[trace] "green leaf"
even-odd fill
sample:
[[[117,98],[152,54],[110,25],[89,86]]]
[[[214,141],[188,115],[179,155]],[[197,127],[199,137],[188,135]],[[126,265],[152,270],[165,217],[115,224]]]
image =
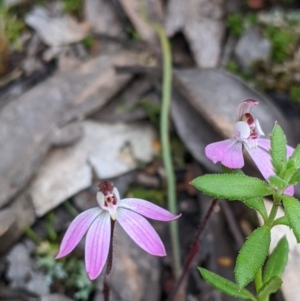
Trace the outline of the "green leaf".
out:
[[[282,196],[283,199],[283,203],[286,215],[289,221],[290,225],[290,226],[293,230],[295,236],[298,243],[300,242],[300,204],[298,200],[293,197],[285,195]]]
[[[298,144],[289,161],[294,161],[294,163],[295,169],[299,169],[300,167],[300,144]]]
[[[239,287],[243,288],[255,278],[255,276],[262,265],[268,253],[269,248],[270,244],[270,227],[264,225],[264,226],[257,228],[247,239],[239,253],[236,263],[235,270],[235,278],[237,283]]]
[[[287,160],[286,141],[286,139],[284,133],[281,128],[278,124],[276,124],[273,129],[272,133],[270,137],[271,143],[271,148],[270,152],[272,160],[272,164],[274,168],[275,173],[280,176],[281,171],[285,168]]]
[[[298,170],[291,178],[289,182],[289,184],[294,185],[300,183],[300,170]]]
[[[279,241],[277,245],[268,259],[265,266],[263,274],[263,282],[265,283],[269,281],[272,278],[276,276],[281,277],[288,260],[288,255],[289,249],[288,242],[285,236],[283,236]]]
[[[276,188],[282,189],[288,186],[286,181],[285,181],[279,177],[277,176],[270,176],[268,180],[273,187]]]
[[[231,169],[221,164],[221,170],[222,174],[233,174],[244,175],[244,172],[240,169]]]
[[[291,178],[293,177],[296,171],[296,170],[294,166],[290,166],[288,167],[287,165],[287,167],[283,174],[282,178],[289,183]]]
[[[287,169],[291,169],[295,171],[296,169],[296,165],[295,167],[296,163],[293,159],[290,158],[287,163],[286,167]]]
[[[272,278],[267,282],[265,283],[264,284],[258,292],[258,296],[259,300],[266,300],[269,295],[276,292],[280,289],[282,284],[282,280],[278,277],[276,276]]]
[[[256,197],[258,198],[246,199],[248,200],[243,200],[243,203],[249,207],[250,208],[255,210],[259,212],[264,220],[265,221],[266,221],[268,217],[266,209],[264,203],[263,199],[260,197]]]
[[[272,223],[272,227],[276,225],[284,225],[290,227],[290,224],[288,218],[285,216],[283,216],[277,219]]]
[[[230,296],[234,297],[239,298],[256,301],[257,300],[248,290],[239,288],[236,284],[218,275],[203,268],[199,268],[199,270],[204,280],[210,284],[216,289]]]
[[[191,184],[208,195],[218,198],[222,198],[230,200],[245,200],[257,197],[261,197],[266,196],[271,194],[271,189],[266,182],[260,180],[256,178],[243,175],[231,174],[209,174],[207,175],[201,176],[193,180]]]

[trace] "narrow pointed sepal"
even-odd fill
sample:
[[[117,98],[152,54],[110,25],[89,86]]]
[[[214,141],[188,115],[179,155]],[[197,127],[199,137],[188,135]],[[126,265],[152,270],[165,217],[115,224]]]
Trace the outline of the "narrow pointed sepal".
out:
[[[160,256],[165,256],[166,252],[163,244],[160,238],[149,222],[145,218],[138,214],[130,210],[123,208],[119,208],[118,213],[118,221],[123,228],[132,239],[143,249],[147,252],[153,255]]]
[[[102,210],[96,207],[97,208],[92,208],[83,212],[76,217],[71,223],[66,232],[61,243],[59,252],[57,256],[54,258],[58,259],[67,255],[74,249],[87,231],[90,226],[93,222],[100,214]]]

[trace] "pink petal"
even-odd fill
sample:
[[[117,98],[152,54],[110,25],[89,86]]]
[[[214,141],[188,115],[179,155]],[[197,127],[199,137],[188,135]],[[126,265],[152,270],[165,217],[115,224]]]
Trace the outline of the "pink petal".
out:
[[[147,252],[153,255],[160,256],[165,256],[166,254],[164,246],[160,238],[154,229],[146,219],[140,215],[130,210],[125,209],[119,207],[118,212],[118,218],[117,220],[123,228],[134,241],[143,249]]]
[[[260,155],[255,154],[255,153],[254,149],[251,149],[249,153],[252,158],[255,162],[265,179],[266,179],[267,181],[270,176],[275,174],[273,168],[271,161],[271,157],[269,153],[270,147],[270,140],[266,139],[258,139],[258,150],[260,149],[264,152],[260,152],[260,154],[265,153],[262,155],[266,157],[260,157]],[[289,186],[284,192],[284,194],[290,195],[294,195],[294,188],[293,186]],[[287,155],[289,158],[294,150],[292,147],[288,146],[287,145]],[[253,158],[252,154],[257,157],[257,161]],[[263,162],[257,163],[260,161],[265,161]],[[259,163],[261,167],[261,169],[258,165]],[[264,171],[265,170],[263,174],[262,167]]]
[[[238,105],[236,112],[236,120],[239,121],[244,114],[249,113],[251,112],[252,107],[258,105],[258,101],[253,100],[251,99],[247,99]]]
[[[162,208],[148,201],[142,199],[132,198],[121,199],[119,206],[119,208],[125,208],[136,212],[148,218],[155,219],[153,220],[167,221],[171,221],[176,219],[180,217],[182,215],[175,215],[165,209]]]
[[[244,161],[242,151],[242,143],[238,141],[234,138],[230,139],[218,142],[207,145],[205,149],[205,155],[211,160],[215,163],[220,162],[224,165],[229,168],[233,168],[234,169],[243,167],[244,163]]]
[[[271,147],[271,143],[269,139],[266,139],[260,138],[258,139],[257,140],[257,145],[269,152],[269,151]]]
[[[273,167],[271,163],[271,157],[268,151],[260,147],[254,148],[248,148],[246,145],[246,148],[249,154],[253,160],[263,176],[266,180],[272,175],[274,175],[274,172]]]
[[[259,138],[258,141],[258,145],[265,149],[265,150],[269,151],[271,147],[271,143],[269,139],[263,139]],[[292,147],[288,145],[287,146],[287,157],[289,158],[291,156],[295,149]]]
[[[242,168],[244,165],[244,161],[242,147],[242,142],[238,142],[238,141],[228,149],[223,160],[221,162],[223,165],[229,168],[234,169]]]
[[[88,275],[91,280],[93,280],[99,276],[106,262],[108,255],[110,243],[111,235],[111,224],[109,212],[103,211],[96,219],[92,224],[89,229],[86,237],[85,256],[85,260],[86,270]]]
[[[286,189],[284,192],[284,194],[292,196],[294,195],[294,186],[290,186],[287,188]]]
[[[76,246],[82,238],[91,224],[95,219],[100,214],[102,210],[97,207],[96,208],[92,208],[83,212],[76,217],[71,223],[66,232],[61,243],[59,252],[57,256],[55,258],[57,259],[65,256],[69,254]]]
[[[293,153],[295,149],[292,147],[288,145],[287,146],[287,157],[289,158]]]

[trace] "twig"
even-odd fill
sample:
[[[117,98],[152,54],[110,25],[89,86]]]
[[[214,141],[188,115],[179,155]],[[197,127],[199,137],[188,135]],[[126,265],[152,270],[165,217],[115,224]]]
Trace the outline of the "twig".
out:
[[[174,285],[171,291],[167,300],[170,301],[174,300],[179,289],[184,279],[195,256],[198,252],[200,248],[199,241],[199,239],[204,230],[207,223],[209,219],[218,200],[219,199],[213,199],[205,215],[203,220],[200,224],[192,244],[192,246],[188,254],[187,254],[183,270],[178,280]]]

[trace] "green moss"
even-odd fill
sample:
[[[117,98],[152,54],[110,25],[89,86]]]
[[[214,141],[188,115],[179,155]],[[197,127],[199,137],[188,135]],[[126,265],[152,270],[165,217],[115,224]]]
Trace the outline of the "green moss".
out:
[[[235,35],[235,36],[239,36],[243,33],[244,29],[243,26],[240,25],[243,24],[243,19],[241,15],[237,13],[235,13],[230,15],[229,15],[227,19],[227,25],[231,33]]]
[[[2,20],[4,29],[4,33],[6,37],[6,38],[10,44],[14,44],[18,49],[20,46],[19,39],[21,34],[26,27],[26,25],[22,19],[18,18],[16,14],[3,7],[0,7],[0,20]]]
[[[82,43],[83,45],[88,51],[91,50],[92,47],[94,43],[94,37],[92,36],[87,36],[87,37],[83,39]]]
[[[239,13],[234,13],[229,15],[228,16],[226,21],[227,25],[227,26],[232,34],[238,37],[242,35],[245,30],[258,22],[256,14],[250,13],[246,15],[243,15]]]
[[[83,7],[83,0],[64,0],[63,3],[64,7],[64,11],[67,13],[78,15],[80,15],[82,13]]]
[[[290,100],[294,102],[300,103],[300,83],[299,85],[291,87],[290,92]]]
[[[257,17],[252,14],[243,16],[240,14],[232,14],[227,19],[228,27],[232,34],[239,36],[251,25],[255,25],[259,27],[264,35],[271,43],[271,54],[270,59],[266,62],[261,61],[253,64],[247,73],[241,71],[236,61],[233,59],[229,61],[226,67],[227,70],[240,76],[250,85],[265,92],[273,91],[288,93],[291,101],[300,103],[300,82],[298,75],[300,68],[298,54],[300,39],[299,27],[300,23],[300,13],[294,10],[288,11],[279,11],[266,13]]]
[[[65,287],[71,290],[76,300],[88,300],[91,293],[95,287],[94,283],[88,279],[83,259],[79,257],[74,253],[71,254],[61,259],[57,260],[55,258],[58,252],[61,240],[61,236],[58,236],[53,226],[55,218],[55,211],[51,211],[45,218],[46,223],[45,225],[47,237],[44,239],[40,238],[32,228],[25,228],[25,234],[35,242],[37,246],[35,252],[34,259],[38,266],[44,271],[47,281],[52,284],[59,282],[61,287]]]
[[[137,105],[137,107],[139,107],[143,108],[146,112],[150,120],[156,125],[158,125],[160,116],[161,106],[160,104],[148,98],[143,98]]]
[[[236,73],[238,73],[239,69],[237,62],[234,60],[229,60],[227,63],[226,68],[229,72]]]
[[[286,27],[288,28],[280,28],[273,26],[267,26],[264,30],[265,35],[269,38],[272,44],[272,58],[274,62],[281,63],[283,62],[292,54],[295,41],[295,35],[291,29],[292,28]]]

